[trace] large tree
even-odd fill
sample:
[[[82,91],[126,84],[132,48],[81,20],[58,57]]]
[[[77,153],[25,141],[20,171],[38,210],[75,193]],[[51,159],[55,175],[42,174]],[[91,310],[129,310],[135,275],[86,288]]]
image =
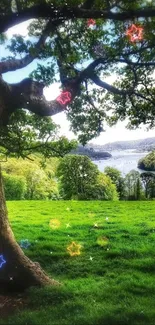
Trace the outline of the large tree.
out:
[[[140,0],[67,0],[16,0],[1,0],[0,11],[0,38],[1,46],[6,46],[11,53],[0,60],[0,148],[3,153],[15,152],[24,156],[30,149],[27,145],[27,139],[30,135],[34,147],[31,122],[28,130],[22,138],[24,149],[22,149],[19,128],[23,130],[22,123],[26,123],[24,110],[42,116],[52,116],[65,110],[73,130],[79,136],[79,140],[84,143],[96,136],[102,131],[102,123],[105,119],[111,125],[128,117],[129,127],[136,128],[144,123],[149,127],[155,127],[155,89],[153,83],[154,54],[155,10],[151,2]],[[0,249],[6,260],[0,270],[0,286],[8,287],[10,270],[13,275],[15,287],[50,283],[50,279],[44,274],[42,270],[27,258],[15,241],[8,221],[1,178],[0,181]],[[17,83],[7,83],[5,77],[5,73],[18,70],[28,66],[37,58],[38,62],[37,67],[29,77]],[[7,41],[5,33],[9,28],[32,18],[29,28],[29,39],[25,39],[19,35],[12,37],[11,41]],[[48,102],[43,94],[44,87],[50,85],[56,81],[61,81],[62,94],[54,100]],[[138,39],[136,34],[132,42],[127,34],[133,24],[143,29],[143,36]],[[104,81],[106,77],[117,73],[117,81],[111,85]]]
[[[39,117],[35,114],[27,113],[24,111],[20,111],[11,115],[9,125],[0,128],[0,155],[4,162],[8,156],[12,156],[32,159],[32,154],[33,152],[38,155],[42,154],[44,159],[41,162],[43,166],[45,163],[45,159],[53,156],[62,157],[76,146],[76,142],[73,140],[69,142],[65,137],[58,138],[57,133],[57,127],[49,117]],[[22,290],[32,285],[40,285],[53,283],[57,284],[57,282],[51,280],[41,269],[38,263],[34,263],[24,255],[24,253],[16,241],[11,229],[8,218],[5,200],[2,178],[0,167],[0,282],[1,290]],[[33,189],[29,188],[29,192]],[[13,183],[15,184],[16,178]]]

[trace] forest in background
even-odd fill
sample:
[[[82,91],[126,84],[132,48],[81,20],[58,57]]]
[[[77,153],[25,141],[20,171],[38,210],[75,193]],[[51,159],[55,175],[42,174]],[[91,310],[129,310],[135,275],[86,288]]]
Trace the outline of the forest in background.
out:
[[[97,167],[88,156],[70,154],[65,156],[62,158],[49,158],[45,160],[41,155],[37,154],[29,156],[29,159],[15,158],[10,158],[5,162],[2,163],[2,171],[4,182],[6,200],[73,200],[71,199],[83,200],[142,200],[155,198],[155,175],[151,171],[140,173],[132,169],[124,178],[120,171],[115,168],[107,167],[104,169],[104,173],[99,172]],[[153,166],[154,162],[154,152],[152,152],[143,159],[139,161],[139,165],[147,161],[147,166]]]

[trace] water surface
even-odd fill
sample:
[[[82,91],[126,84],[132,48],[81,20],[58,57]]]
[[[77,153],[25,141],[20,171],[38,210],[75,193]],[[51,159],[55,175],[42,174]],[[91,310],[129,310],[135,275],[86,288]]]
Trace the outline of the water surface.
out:
[[[112,157],[107,159],[93,161],[98,167],[101,172],[103,172],[105,167],[109,166],[112,167],[116,168],[121,171],[122,175],[123,176],[124,176],[133,169],[139,171],[140,173],[144,172],[144,171],[137,168],[138,160],[144,157],[149,153],[147,152],[141,152],[139,153],[135,151],[137,150],[130,150],[132,149],[129,150],[111,151]]]

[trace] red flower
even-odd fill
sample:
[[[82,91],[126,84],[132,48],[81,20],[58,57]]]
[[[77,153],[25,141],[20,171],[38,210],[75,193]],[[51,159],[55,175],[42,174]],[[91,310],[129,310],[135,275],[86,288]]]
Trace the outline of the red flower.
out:
[[[142,40],[143,38],[143,28],[141,27],[135,26],[137,25],[132,24],[130,28],[127,29],[126,34],[127,35],[130,37],[131,42],[137,41],[138,40]]]
[[[91,25],[95,25],[96,23],[96,21],[92,19],[89,19],[87,22],[87,26],[89,27]]]
[[[56,99],[56,102],[57,100],[60,104],[65,105],[71,101],[71,93],[67,91],[63,91]]]

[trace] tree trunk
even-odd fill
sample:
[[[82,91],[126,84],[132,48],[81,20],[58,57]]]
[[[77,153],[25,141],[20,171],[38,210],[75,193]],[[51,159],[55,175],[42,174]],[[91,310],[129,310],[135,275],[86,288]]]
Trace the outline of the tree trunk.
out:
[[[9,224],[7,211],[2,180],[1,167],[0,170],[0,292],[9,291],[23,291],[31,286],[57,285],[60,285],[60,283],[49,278],[40,267],[39,263],[32,262],[29,258],[25,256],[22,250],[16,241],[12,231]],[[6,261],[6,263],[2,262]]]

